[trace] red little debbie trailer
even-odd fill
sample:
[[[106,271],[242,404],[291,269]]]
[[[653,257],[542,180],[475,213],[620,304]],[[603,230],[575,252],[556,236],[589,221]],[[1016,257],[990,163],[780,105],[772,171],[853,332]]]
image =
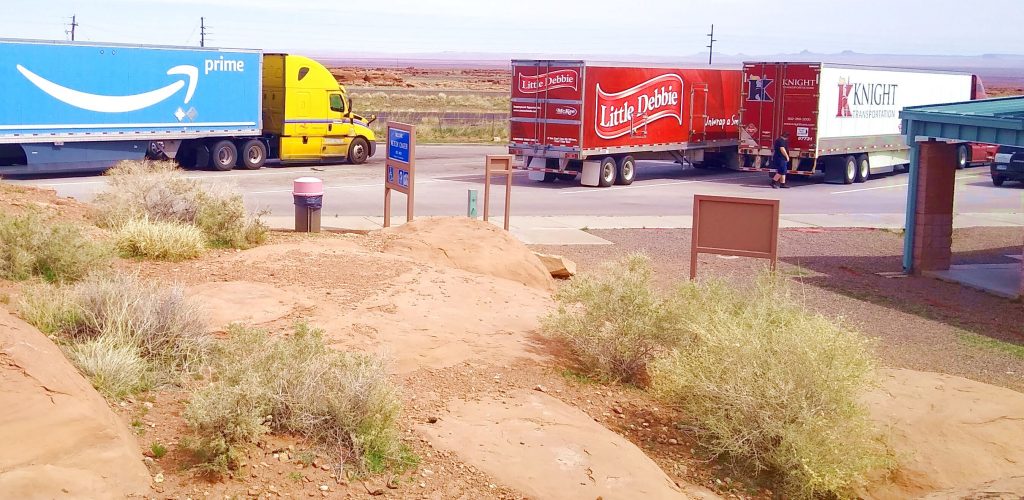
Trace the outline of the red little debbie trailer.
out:
[[[511,98],[510,153],[522,158],[522,167],[530,171],[531,179],[550,182],[556,179],[573,180],[581,172],[583,185],[631,184],[635,177],[635,161],[639,159],[669,159],[696,165],[725,165],[735,161],[738,141],[740,70],[691,69],[553,60],[512,60],[513,73]]]

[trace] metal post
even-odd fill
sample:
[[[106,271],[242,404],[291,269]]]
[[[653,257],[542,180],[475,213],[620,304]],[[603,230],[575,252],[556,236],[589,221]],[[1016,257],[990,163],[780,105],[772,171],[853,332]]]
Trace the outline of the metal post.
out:
[[[474,189],[468,190],[467,211],[467,217],[476,218],[478,214],[478,191]]]
[[[205,47],[205,37],[206,33],[205,28],[205,18],[201,16],[200,37],[201,35],[200,42],[200,47]]]
[[[907,205],[905,217],[904,244],[903,267],[905,273],[910,274],[913,270],[913,255],[916,220],[917,194],[918,190],[920,167],[920,145],[916,140],[913,120],[907,120],[905,124],[907,135],[907,141],[910,146],[909,158],[910,164]]]

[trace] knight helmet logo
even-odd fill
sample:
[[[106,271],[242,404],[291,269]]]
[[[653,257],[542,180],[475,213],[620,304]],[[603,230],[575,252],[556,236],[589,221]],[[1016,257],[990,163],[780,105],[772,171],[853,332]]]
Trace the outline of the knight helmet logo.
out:
[[[852,113],[849,100],[854,87],[854,84],[849,84],[847,78],[840,78],[838,85],[838,106],[837,117],[851,117]]]
[[[747,101],[764,102],[772,102],[773,100],[768,91],[773,83],[772,79],[753,77],[749,80],[749,82]]]

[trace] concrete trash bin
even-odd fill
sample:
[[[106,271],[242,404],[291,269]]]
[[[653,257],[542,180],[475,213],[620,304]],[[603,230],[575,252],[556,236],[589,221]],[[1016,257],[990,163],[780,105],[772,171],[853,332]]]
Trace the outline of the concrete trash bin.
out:
[[[293,198],[295,209],[295,232],[313,232],[317,233],[321,231],[321,210],[323,202],[323,181],[314,177],[302,177],[293,181]]]

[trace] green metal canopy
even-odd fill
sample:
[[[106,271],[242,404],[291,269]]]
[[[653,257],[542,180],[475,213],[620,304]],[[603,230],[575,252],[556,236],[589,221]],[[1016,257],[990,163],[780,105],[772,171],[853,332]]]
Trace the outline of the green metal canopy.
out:
[[[973,142],[1024,147],[1024,96],[909,107],[901,110],[902,131],[910,148],[910,170],[903,265],[905,271],[911,272],[919,178],[919,150],[918,141],[925,141],[930,139],[960,142]]]
[[[1008,97],[955,103],[909,107],[903,109],[900,114],[903,124],[902,129],[909,145],[922,137],[969,142],[977,142],[1024,147],[1024,97]]]

